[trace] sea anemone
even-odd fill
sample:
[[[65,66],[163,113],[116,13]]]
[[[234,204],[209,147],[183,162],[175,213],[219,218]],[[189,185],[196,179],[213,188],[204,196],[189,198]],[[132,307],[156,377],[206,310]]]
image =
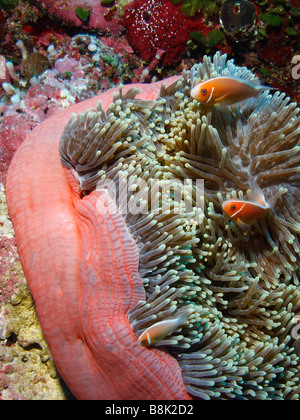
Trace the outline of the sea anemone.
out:
[[[105,113],[100,103],[83,114],[73,114],[65,128],[60,143],[61,163],[72,171],[78,183],[81,197],[113,185],[115,201],[139,250],[139,272],[143,280],[146,298],[129,310],[128,318],[137,337],[154,322],[173,317],[182,312],[188,312],[188,322],[155,345],[166,346],[179,363],[185,387],[191,396],[202,399],[298,399],[300,391],[298,342],[291,332],[295,317],[300,311],[299,266],[300,243],[299,144],[300,124],[299,109],[284,93],[264,91],[260,96],[232,106],[207,107],[190,98],[190,90],[198,81],[219,76],[228,76],[251,80],[256,78],[248,69],[239,67],[218,52],[213,58],[205,57],[202,63],[183,73],[182,78],[167,88],[163,85],[157,100],[137,100],[138,89],[131,89],[124,94],[121,89]],[[222,202],[230,197],[246,198],[253,184],[258,184],[272,207],[271,211],[245,231],[236,226],[222,211]],[[204,192],[201,187],[200,179],[204,180]]]

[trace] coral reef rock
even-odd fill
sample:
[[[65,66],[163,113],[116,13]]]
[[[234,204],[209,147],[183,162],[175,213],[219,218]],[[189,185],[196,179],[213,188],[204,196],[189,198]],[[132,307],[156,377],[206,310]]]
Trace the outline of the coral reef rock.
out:
[[[87,29],[98,29],[104,33],[108,33],[118,35],[122,28],[117,22],[116,19],[109,17],[107,20],[105,17],[107,13],[107,8],[102,6],[100,0],[58,0],[37,0],[48,9],[49,13],[61,19],[67,23]]]

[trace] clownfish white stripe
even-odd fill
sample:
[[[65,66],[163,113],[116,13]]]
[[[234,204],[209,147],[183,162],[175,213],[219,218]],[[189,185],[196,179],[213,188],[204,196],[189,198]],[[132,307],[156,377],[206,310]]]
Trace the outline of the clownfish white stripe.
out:
[[[246,204],[246,201],[241,208],[237,209],[237,210],[234,214],[233,213],[231,217],[236,217],[244,208]]]
[[[211,91],[211,93],[206,103],[209,103],[211,99],[215,88],[213,87]]]
[[[267,203],[263,192],[259,186],[254,183],[251,188],[251,196],[253,200],[251,201],[242,200],[233,198],[225,201],[221,204],[224,211],[231,219],[242,227],[244,225],[250,225],[256,222],[260,218],[267,214],[267,212],[273,207],[268,203]]]
[[[160,321],[152,325],[143,332],[138,338],[138,343],[143,346],[148,346],[153,345],[164,339],[168,335],[170,334],[187,321],[188,315],[191,312],[186,312],[180,316],[176,318]]]

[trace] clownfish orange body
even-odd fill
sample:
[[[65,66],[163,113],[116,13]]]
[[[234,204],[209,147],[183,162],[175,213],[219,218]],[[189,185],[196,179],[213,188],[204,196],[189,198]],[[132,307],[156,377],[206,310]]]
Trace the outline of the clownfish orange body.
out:
[[[139,336],[138,341],[139,344],[146,347],[153,345],[157,343],[177,329],[178,327],[186,322],[188,314],[185,313],[180,316],[174,319],[163,320],[152,325],[148,328]]]
[[[203,81],[200,82],[192,88],[190,96],[203,104],[211,106],[218,104],[227,105],[231,105],[249,98],[258,96],[262,90],[270,90],[270,87],[254,84],[260,81],[257,78],[252,81],[230,77],[218,77]]]
[[[236,223],[242,227],[245,225],[250,225],[255,222],[260,218],[264,216],[271,207],[265,200],[263,193],[258,186],[253,194],[252,192],[252,197],[253,201],[249,201],[236,199],[230,199],[223,202],[222,207],[225,213]]]

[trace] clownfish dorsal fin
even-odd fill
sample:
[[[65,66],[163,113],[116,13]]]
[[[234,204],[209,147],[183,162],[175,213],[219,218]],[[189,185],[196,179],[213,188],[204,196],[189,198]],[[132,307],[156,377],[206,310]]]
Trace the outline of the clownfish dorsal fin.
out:
[[[263,207],[268,208],[270,207],[268,203],[266,201],[264,194],[262,190],[258,184],[253,184],[251,187],[250,197],[251,201]]]
[[[248,85],[259,92],[259,91],[272,90],[277,90],[279,89],[275,88],[269,86],[266,86],[261,84],[261,80],[255,77],[256,78],[249,79],[245,79],[237,77],[229,77],[231,76],[227,77],[238,81],[239,81]]]

